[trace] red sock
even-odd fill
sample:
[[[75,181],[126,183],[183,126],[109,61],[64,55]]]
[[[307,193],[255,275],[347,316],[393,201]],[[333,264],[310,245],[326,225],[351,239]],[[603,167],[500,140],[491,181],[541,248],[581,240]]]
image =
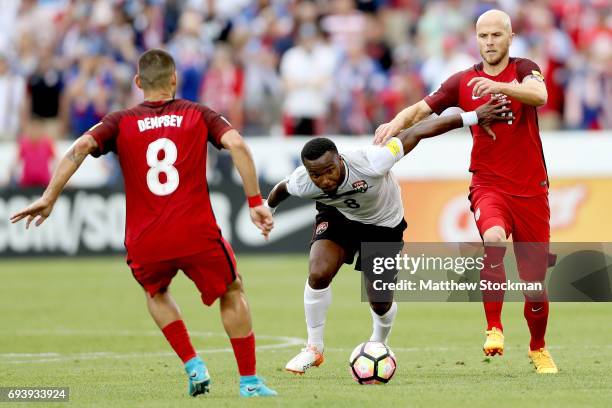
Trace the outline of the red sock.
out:
[[[170,323],[162,328],[162,332],[176,353],[183,362],[184,363],[197,356],[197,354],[191,343],[187,329],[182,320],[177,320]]]
[[[502,331],[503,331],[503,327],[501,321],[501,315],[503,306],[503,302],[488,302],[484,301],[483,304],[487,322],[487,330],[490,330],[494,327]]]
[[[491,282],[501,283],[506,281],[506,275],[503,261],[506,250],[505,246],[498,247],[494,246],[485,246],[485,254],[486,258],[484,267],[481,271],[480,276],[481,280],[487,280]],[[487,290],[482,292],[484,309],[487,321],[487,330],[491,330],[494,327],[502,331],[504,330],[501,321],[501,316],[505,292],[502,290]]]
[[[255,337],[252,331],[248,336],[240,338],[230,338],[234,353],[237,363],[239,372],[241,376],[250,376],[255,375],[256,371],[255,342]]]
[[[529,301],[525,301],[524,308],[524,315],[528,325],[531,335],[530,346],[530,350],[537,350],[545,346],[545,341],[544,339],[547,325],[549,310],[549,302],[547,301],[539,301],[535,302]]]

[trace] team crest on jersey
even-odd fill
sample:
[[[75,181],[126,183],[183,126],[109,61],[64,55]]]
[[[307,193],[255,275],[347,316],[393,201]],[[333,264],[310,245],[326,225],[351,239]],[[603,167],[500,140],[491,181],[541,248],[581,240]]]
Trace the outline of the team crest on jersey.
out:
[[[315,231],[315,235],[319,235],[326,231],[328,227],[328,222],[324,221],[326,222],[320,222],[322,223],[318,224]]]
[[[359,180],[353,183],[352,184],[353,190],[360,193],[365,193],[368,189],[369,186],[365,180]]]

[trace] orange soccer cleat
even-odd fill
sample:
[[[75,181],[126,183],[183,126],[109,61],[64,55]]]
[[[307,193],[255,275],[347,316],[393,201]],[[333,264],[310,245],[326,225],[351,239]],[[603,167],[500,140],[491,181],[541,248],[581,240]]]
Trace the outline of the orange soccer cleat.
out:
[[[528,355],[532,362],[538,374],[554,374],[558,373],[558,369],[548,350],[544,348],[541,348],[537,350],[529,350]]]
[[[486,356],[503,355],[504,351],[504,336],[501,330],[494,327],[490,330],[486,331],[487,338],[483,346],[483,350]]]

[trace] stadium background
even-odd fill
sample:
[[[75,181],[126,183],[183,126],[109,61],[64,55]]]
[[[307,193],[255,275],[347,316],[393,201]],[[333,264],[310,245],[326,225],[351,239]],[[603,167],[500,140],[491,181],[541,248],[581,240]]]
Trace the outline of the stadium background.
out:
[[[299,164],[300,146],[314,134],[332,136],[342,148],[369,144],[375,127],[435,89],[445,77],[479,60],[473,29],[476,16],[496,6],[511,14],[515,36],[510,55],[532,58],[543,70],[549,94],[548,104],[538,110],[544,148],[551,179],[551,224],[553,241],[612,241],[612,159],[612,12],[608,1],[488,1],[334,0],[328,1],[220,0],[0,0],[0,327],[0,385],[70,385],[80,405],[171,406],[182,397],[182,373],[145,312],[139,289],[121,258],[105,255],[123,255],[124,206],[121,179],[114,157],[88,158],[47,222],[35,232],[7,222],[9,215],[39,194],[57,160],[73,140],[109,112],[140,102],[141,95],[132,83],[138,53],[150,47],[165,47],[176,58],[180,82],[177,96],[204,103],[224,114],[246,137],[256,160],[264,194]],[[540,382],[540,389],[529,382],[530,368],[519,356],[528,337],[518,304],[505,307],[506,330],[514,335],[506,361],[481,362],[482,315],[478,305],[402,305],[391,343],[399,358],[399,374],[385,391],[367,391],[377,403],[413,401],[416,405],[483,405],[479,397],[496,388],[499,405],[526,405],[545,393],[571,405],[604,406],[610,399],[610,342],[609,305],[555,305],[549,334],[563,374],[556,380]],[[248,222],[244,197],[228,156],[212,148],[208,176],[217,219],[238,253],[260,340],[259,367],[270,381],[295,404],[310,405],[320,399],[341,407],[363,402],[363,393],[355,393],[344,366],[350,349],[367,335],[370,323],[365,304],[358,307],[359,283],[349,268],[338,275],[329,319],[327,364],[302,383],[291,382],[279,369],[296,350],[304,334],[301,298],[314,211],[312,204],[291,199],[277,213],[271,241],[266,244]],[[401,184],[409,227],[404,238],[410,241],[469,241],[478,239],[468,207],[470,135],[462,130],[424,142],[394,169]],[[183,276],[176,280],[175,291],[198,345],[217,374],[215,393],[232,397],[234,369],[214,310],[202,309],[190,283]],[[308,82],[296,90],[294,82],[306,77]],[[105,257],[77,258],[73,255],[101,255]],[[317,51],[305,55],[303,46]]]
[[[72,200],[40,232],[24,234],[20,226],[8,226],[7,216],[45,185],[58,158],[71,141],[110,112],[139,102],[142,96],[132,83],[136,59],[142,50],[153,47],[166,47],[176,58],[180,82],[177,96],[201,102],[224,115],[246,136],[254,151],[265,193],[298,165],[302,140],[295,135],[335,135],[343,146],[352,147],[367,143],[377,125],[391,119],[402,108],[421,99],[449,75],[476,62],[479,58],[474,39],[474,18],[497,3],[473,1],[343,0],[325,1],[275,1],[117,0],[113,1],[26,0],[3,2],[0,42],[0,254],[96,253],[122,251],[121,200],[112,201],[121,190],[121,179],[114,157],[88,161],[71,185],[76,189],[86,188],[94,206],[88,217],[77,217],[79,201]],[[612,197],[612,165],[606,153],[611,151],[612,103],[612,17],[608,1],[502,1],[497,4],[511,15],[515,34],[510,55],[531,58],[543,69],[549,95],[548,104],[538,110],[545,150],[551,177],[552,235],[556,241],[609,241],[612,217],[603,209]],[[465,131],[424,143],[394,171],[402,183],[409,228],[405,239],[412,241],[466,241],[478,239],[467,205],[469,137]],[[279,213],[278,227],[269,245],[262,245],[246,221],[241,189],[227,186],[237,181],[228,156],[212,149],[208,175],[220,224],[239,252],[266,250],[304,252],[311,224],[289,214],[309,214],[302,203],[290,203],[303,212]],[[57,244],[68,235],[77,242]],[[104,206],[109,199],[116,205]]]

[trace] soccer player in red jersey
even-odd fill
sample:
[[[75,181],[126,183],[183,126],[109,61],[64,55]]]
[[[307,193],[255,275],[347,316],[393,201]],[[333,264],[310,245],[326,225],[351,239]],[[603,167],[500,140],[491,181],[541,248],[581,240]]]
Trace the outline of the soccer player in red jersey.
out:
[[[490,10],[480,16],[476,24],[476,33],[482,62],[451,76],[436,91],[417,103],[403,110],[391,121],[380,126],[376,131],[374,143],[383,143],[402,129],[413,125],[433,113],[440,114],[446,109],[455,106],[470,112],[494,95],[510,101],[511,112],[507,122],[496,122],[489,130],[476,125],[471,127],[473,142],[470,170],[472,177],[469,197],[477,226],[484,243],[487,262],[481,273],[481,279],[504,282],[506,278],[503,263],[506,241],[512,234],[521,279],[529,282],[544,281],[548,259],[548,245],[550,238],[550,215],[548,199],[548,179],[538,127],[537,108],[547,102],[547,91],[540,68],[533,62],[527,59],[508,57],[513,35],[509,16],[500,10]],[[524,314],[531,334],[529,355],[538,373],[557,373],[557,368],[545,345],[544,338],[548,319],[549,305],[544,292],[525,294]],[[503,293],[488,292],[483,294],[484,307],[488,325],[486,341],[483,348],[486,355],[503,354],[503,327],[501,321]],[[537,243],[528,249],[522,243]]]
[[[32,221],[39,227],[49,215],[63,188],[88,155],[96,157],[112,151],[118,155],[125,182],[126,204],[126,225],[125,242],[128,263],[134,277],[143,287],[149,312],[174,350],[185,365],[189,383],[189,394],[195,396],[209,391],[210,377],[206,366],[193,347],[179,309],[167,288],[180,268],[195,284],[205,304],[209,306],[218,298],[223,325],[231,341],[240,374],[240,396],[276,396],[256,374],[255,343],[249,308],[232,249],[222,236],[212,210],[206,178],[207,141],[219,148],[228,149],[242,178],[252,221],[266,238],[273,227],[272,215],[262,202],[255,167],[249,150],[242,137],[223,117],[206,107],[186,100],[174,99],[177,79],[174,60],[166,51],[154,49],[140,55],[135,83],[144,91],[144,102],[132,108],[111,113],[76,140],[61,161],[42,197],[10,218],[13,223],[26,219],[26,229]]]

